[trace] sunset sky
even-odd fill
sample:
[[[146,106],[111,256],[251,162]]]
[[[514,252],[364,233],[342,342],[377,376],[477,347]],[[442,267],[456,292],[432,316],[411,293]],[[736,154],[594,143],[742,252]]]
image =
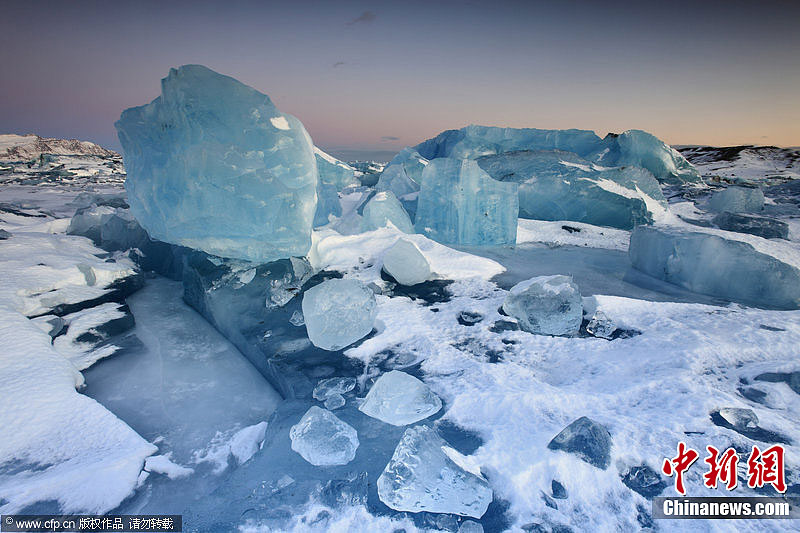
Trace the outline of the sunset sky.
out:
[[[593,129],[599,134],[633,128],[648,130],[672,144],[746,144],[800,146],[800,2],[595,2],[411,1],[168,2],[6,1],[0,19],[0,133],[26,133],[91,140],[112,148],[120,148],[113,125],[123,108],[144,104],[159,95],[159,82],[173,66],[200,63],[267,93],[279,108],[300,118],[317,145],[329,150],[397,150],[449,129],[473,123],[521,127]]]

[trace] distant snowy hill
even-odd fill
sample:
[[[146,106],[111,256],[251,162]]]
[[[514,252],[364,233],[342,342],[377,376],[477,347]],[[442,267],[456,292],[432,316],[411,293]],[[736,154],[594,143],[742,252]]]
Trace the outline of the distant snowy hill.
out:
[[[7,161],[18,161],[36,159],[42,154],[61,155],[82,155],[106,157],[119,157],[117,153],[91,142],[72,139],[68,140],[51,138],[43,138],[34,134],[23,135],[9,134],[0,134],[0,160]]]
[[[770,185],[800,178],[800,148],[781,148],[770,146],[744,145],[731,147],[689,146],[674,146],[682,155],[697,168],[704,177],[734,182],[739,181],[754,182]]]

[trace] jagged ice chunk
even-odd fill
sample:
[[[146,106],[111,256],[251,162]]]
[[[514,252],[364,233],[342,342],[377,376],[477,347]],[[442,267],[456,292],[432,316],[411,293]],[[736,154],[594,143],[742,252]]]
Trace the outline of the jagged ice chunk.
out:
[[[442,403],[438,396],[424,383],[418,379],[404,372],[393,370],[380,376],[368,393],[359,409],[363,413],[395,426],[401,426],[411,424],[424,419],[438,412],[442,408]]]
[[[378,494],[381,501],[391,508],[399,511],[445,513],[481,518],[492,501],[492,491],[484,478],[468,471],[454,461],[452,457],[457,455],[438,434],[434,429],[424,426],[416,426],[406,430],[391,459],[377,481]],[[452,450],[451,454],[445,453],[445,449]]]
[[[297,424],[290,429],[291,448],[310,463],[316,466],[330,466],[347,464],[354,459],[359,442],[356,430],[348,424],[342,421],[328,410],[313,405],[305,414]]]
[[[582,299],[578,288],[570,276],[555,275],[532,278],[512,287],[502,306],[504,312],[517,319],[522,329],[534,334],[571,336],[577,334],[582,321]]]
[[[310,234],[316,206],[317,166],[310,137],[299,120],[278,110],[267,96],[233,79],[199,65],[188,65],[172,70],[162,81],[162,94],[149,104],[125,110],[116,125],[124,152],[128,198],[132,213],[152,238],[201,250],[217,256],[244,259],[261,263],[280,258],[306,255],[311,245]]]

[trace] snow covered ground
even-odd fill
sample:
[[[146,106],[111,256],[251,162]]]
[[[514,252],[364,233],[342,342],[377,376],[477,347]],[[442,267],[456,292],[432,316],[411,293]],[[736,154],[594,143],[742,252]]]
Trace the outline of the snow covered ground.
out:
[[[732,182],[740,181],[751,182],[769,185],[800,178],[800,151],[796,148],[788,148],[743,146],[720,148],[704,146],[678,146],[678,151],[692,163],[704,177]]]
[[[681,441],[704,454],[707,445],[744,452],[764,442],[715,423],[711,414],[723,407],[751,408],[759,418],[760,438],[785,440],[788,491],[796,494],[800,479],[800,396],[787,383],[755,380],[762,373],[799,371],[800,311],[773,311],[741,306],[688,291],[633,270],[627,255],[630,232],[577,223],[520,220],[517,248],[453,250],[419,235],[405,235],[392,228],[345,236],[327,227],[315,232],[310,261],[315,268],[334,270],[378,287],[376,333],[343,353],[365,365],[362,385],[378,375],[387,358],[403,354],[443,401],[442,417],[475,440],[466,460],[489,481],[501,518],[485,526],[517,531],[575,531],[686,530],[686,521],[652,520],[650,501],[627,487],[621,479],[630,468],[646,464],[657,472]],[[104,295],[113,280],[131,275],[133,266],[125,256],[105,254],[87,239],[63,234],[83,191],[120,195],[120,182],[102,159],[93,160],[96,175],[43,178],[23,169],[0,174],[0,228],[12,234],[0,243],[0,477],[0,512],[59,507],[63,512],[159,512],[159,506],[204,505],[206,495],[260,494],[265,490],[291,490],[291,478],[250,479],[230,474],[257,454],[277,398],[275,392],[223,337],[181,301],[181,284],[159,278],[145,280],[145,287],[126,300],[138,325],[129,333],[97,348],[76,347],[77,335],[67,332],[51,341],[43,319],[30,319],[62,303],[80,303]],[[522,279],[549,274],[571,274],[580,288],[587,318],[599,310],[628,334],[615,339],[537,336],[520,330],[499,311],[509,288]],[[446,514],[440,523],[422,526],[409,515],[390,515],[385,507],[357,502],[336,505],[316,496],[286,515],[285,531],[456,530],[461,522]],[[382,255],[400,237],[412,240],[428,260],[436,278],[451,280],[445,301],[430,302],[394,294],[381,272]],[[611,465],[603,471],[566,452],[548,450],[547,443],[572,421],[584,415],[601,424],[612,434]],[[797,531],[798,520],[691,521],[693,531]],[[685,477],[689,496],[755,495],[747,486],[741,457],[739,487],[732,492],[702,488],[702,457]],[[788,241],[779,243],[737,234],[736,238],[781,252],[793,261],[799,245],[793,230]],[[88,308],[103,316],[94,322],[88,310],[78,331],[88,331],[121,312],[117,303],[103,302]],[[674,215],[697,216],[692,205],[672,204],[669,223],[698,230]],[[262,532],[274,526],[243,515],[230,528]],[[567,499],[553,499],[553,479],[567,490]],[[664,476],[664,496],[676,495],[672,479]]]

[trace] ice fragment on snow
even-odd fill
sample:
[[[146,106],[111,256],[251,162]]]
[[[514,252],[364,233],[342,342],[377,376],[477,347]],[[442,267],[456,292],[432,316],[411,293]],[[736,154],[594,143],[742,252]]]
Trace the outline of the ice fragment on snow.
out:
[[[388,249],[383,258],[383,270],[392,277],[399,283],[403,285],[413,285],[421,283],[427,280],[431,274],[430,266],[426,258],[415,244],[405,239],[400,239]]]
[[[442,408],[442,403],[438,396],[423,382],[407,373],[396,370],[392,370],[380,376],[369,391],[359,410],[367,415],[396,426],[411,424],[437,413]]]
[[[367,286],[357,280],[347,279],[329,279],[307,290],[303,296],[302,309],[309,338],[315,346],[332,351],[341,349],[359,340],[371,332],[377,313],[375,295]]]
[[[426,426],[416,426],[406,430],[389,462],[377,481],[378,494],[381,501],[394,510],[413,512],[449,513],[476,518],[482,517],[492,500],[492,491],[484,478],[464,470],[442,450],[448,446],[435,430]]]

